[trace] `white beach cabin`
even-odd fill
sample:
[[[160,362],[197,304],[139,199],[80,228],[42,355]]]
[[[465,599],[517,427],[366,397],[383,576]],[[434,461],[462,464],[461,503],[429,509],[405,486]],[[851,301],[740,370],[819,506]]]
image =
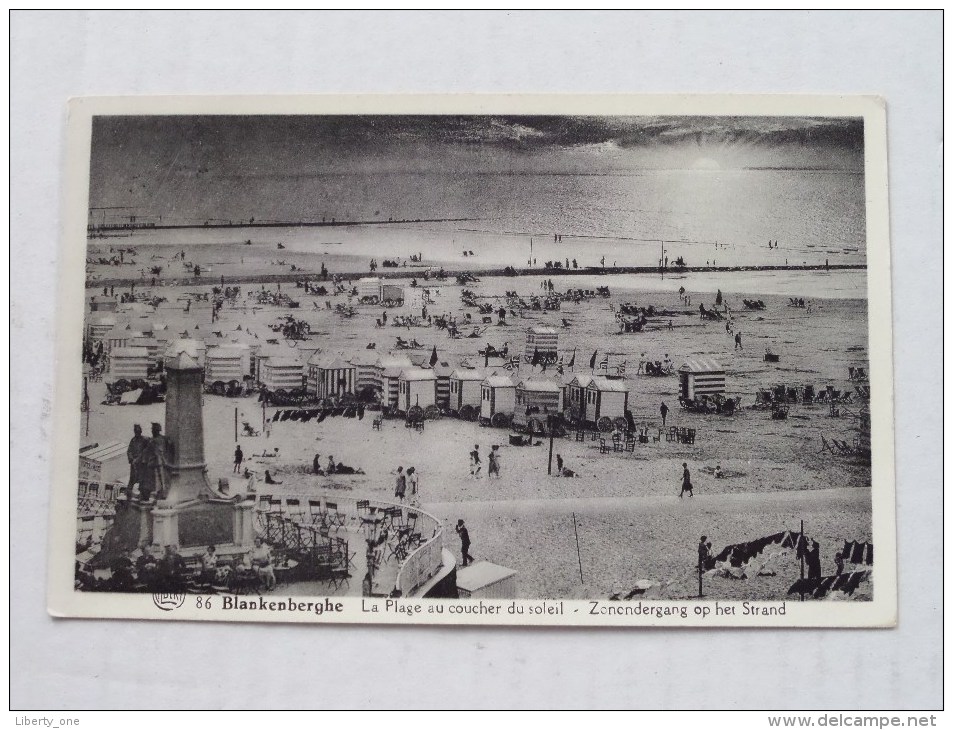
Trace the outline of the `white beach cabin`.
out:
[[[481,398],[480,421],[485,425],[491,423],[495,426],[506,426],[512,418],[515,407],[515,385],[509,376],[493,374],[483,380],[481,384]]]
[[[623,381],[596,376],[591,378],[584,391],[585,401],[585,416],[583,420],[587,422],[598,423],[602,418],[607,418],[614,422],[618,418],[625,418],[625,413],[628,407],[629,393]]]
[[[449,409],[463,415],[466,406],[466,415],[470,416],[469,420],[475,420],[481,410],[481,385],[485,378],[483,373],[473,368],[456,368],[450,376],[450,390]]]
[[[417,406],[424,409],[435,405],[436,377],[433,370],[415,367],[410,367],[402,370],[398,378],[398,400],[397,411],[407,413],[412,407]]]

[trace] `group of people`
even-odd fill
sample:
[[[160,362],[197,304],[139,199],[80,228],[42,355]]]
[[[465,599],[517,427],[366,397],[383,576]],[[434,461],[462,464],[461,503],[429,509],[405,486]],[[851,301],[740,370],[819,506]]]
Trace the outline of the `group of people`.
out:
[[[402,466],[398,466],[396,471],[395,488],[395,498],[404,504],[405,498],[410,504],[415,506],[419,504],[419,476],[415,467],[411,466],[405,472]]]
[[[498,478],[501,476],[499,446],[493,445],[488,456],[488,461],[487,478]],[[479,445],[475,444],[473,450],[469,453],[470,465],[470,475],[477,479],[481,478],[482,468],[482,460]]]
[[[312,463],[312,472],[316,475],[322,476],[341,475],[346,475],[363,474],[363,471],[335,461],[333,455],[329,455],[326,468],[322,470],[320,461],[321,457],[320,453],[315,453]]]

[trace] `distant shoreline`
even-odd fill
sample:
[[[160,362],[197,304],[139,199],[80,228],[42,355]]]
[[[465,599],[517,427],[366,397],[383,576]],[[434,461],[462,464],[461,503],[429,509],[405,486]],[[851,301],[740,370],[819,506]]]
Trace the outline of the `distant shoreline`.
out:
[[[165,224],[107,224],[87,229],[87,235],[90,240],[96,239],[98,233],[145,232],[157,230],[205,229],[258,228],[340,227],[374,225],[393,225],[415,223],[469,222],[480,219],[470,218],[435,218],[433,219],[415,219],[375,220],[291,222],[273,221],[259,221],[253,222],[245,221],[233,222]],[[104,241],[112,236],[103,236]]]
[[[386,279],[417,279],[419,284],[452,283],[456,275],[471,275],[477,277],[502,277],[515,278],[537,276],[607,276],[629,274],[648,274],[657,275],[661,273],[658,267],[592,267],[573,269],[536,267],[532,268],[511,268],[501,267],[481,269],[454,269],[443,267],[446,278],[443,282],[434,279],[424,280],[424,271],[442,267],[418,265],[376,271],[330,272],[348,281],[371,276]],[[677,269],[667,268],[664,273],[669,276],[696,273],[715,273],[781,271],[825,271],[867,270],[867,264],[832,264],[828,266],[823,265],[774,265],[719,267],[688,267]],[[326,280],[314,272],[297,271],[282,273],[265,273],[224,276],[224,284],[281,283],[307,280],[313,283],[319,283]],[[86,281],[86,289],[92,289],[105,286],[128,286],[133,283],[150,286],[151,277],[129,277],[105,278]],[[221,285],[223,276],[182,277],[168,277],[156,277],[170,286],[173,280],[177,286],[198,286]]]

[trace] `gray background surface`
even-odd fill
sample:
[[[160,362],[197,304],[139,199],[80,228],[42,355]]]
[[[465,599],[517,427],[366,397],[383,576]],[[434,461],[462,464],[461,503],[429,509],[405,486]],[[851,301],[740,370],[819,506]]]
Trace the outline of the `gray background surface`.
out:
[[[465,707],[820,709],[935,709],[941,706],[941,371],[941,63],[942,17],[939,12],[525,13],[63,13],[13,12],[11,19],[11,338],[12,418],[11,435],[11,708],[16,709],[198,708]],[[346,93],[358,92],[864,93],[887,98],[893,259],[900,627],[881,631],[438,629],[54,620],[46,614],[45,597],[56,270],[59,238],[67,97],[99,94]]]

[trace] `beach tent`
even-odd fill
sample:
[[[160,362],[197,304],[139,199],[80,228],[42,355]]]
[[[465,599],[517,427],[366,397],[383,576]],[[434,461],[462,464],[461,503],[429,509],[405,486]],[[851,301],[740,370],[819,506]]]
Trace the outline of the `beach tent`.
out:
[[[356,367],[339,356],[323,356],[316,354],[309,360],[308,367],[309,372],[308,383],[308,390],[319,398],[335,398],[356,392]]]
[[[112,383],[122,379],[130,380],[147,378],[150,361],[148,351],[143,347],[116,347],[111,350],[109,357],[109,371],[108,382]]]
[[[537,419],[545,424],[548,415],[562,412],[563,394],[562,387],[554,381],[539,379],[526,379],[517,384],[515,393],[516,401],[514,412],[513,425],[521,427],[527,425],[530,419]]]
[[[725,370],[711,357],[696,356],[687,359],[678,370],[680,381],[680,398],[692,400],[707,395],[724,394],[726,389],[725,378]]]
[[[558,358],[558,343],[559,335],[557,330],[551,327],[533,327],[527,330],[523,356],[524,362],[533,362],[534,357],[539,357],[548,362],[555,362]]]
[[[629,392],[622,381],[598,376],[591,378],[585,389],[585,416],[583,420],[595,423],[604,418],[608,418],[614,421],[618,418],[624,418],[628,405]]]
[[[424,409],[435,404],[435,395],[436,377],[433,370],[414,367],[403,369],[398,378],[398,390],[399,394],[397,408],[401,413],[407,413],[411,407],[418,406]]]
[[[508,376],[492,374],[484,379],[481,384],[481,400],[480,419],[482,423],[487,424],[499,419],[494,419],[495,416],[503,416],[508,419],[512,417],[515,406],[515,385]]]
[[[484,374],[475,368],[457,368],[451,373],[449,381],[450,391],[449,408],[453,411],[462,412],[465,406],[469,406],[466,413],[478,414],[481,404],[481,384],[484,380]]]

